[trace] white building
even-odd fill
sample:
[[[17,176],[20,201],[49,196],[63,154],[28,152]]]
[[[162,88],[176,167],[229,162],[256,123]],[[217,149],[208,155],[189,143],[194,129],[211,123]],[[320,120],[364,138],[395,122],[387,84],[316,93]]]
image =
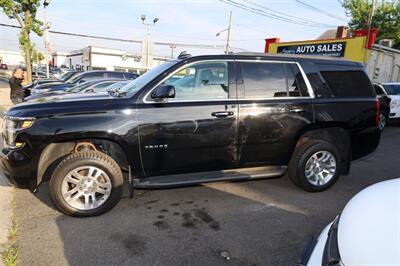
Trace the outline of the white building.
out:
[[[388,82],[400,82],[400,50],[395,49],[381,45],[373,45],[372,51],[368,62],[366,68],[367,72],[369,76],[373,82],[381,83]]]
[[[19,65],[24,64],[24,59],[20,52],[18,51],[0,50],[0,63],[3,63],[9,65],[15,65],[15,66]]]
[[[56,52],[52,54],[52,60],[54,65],[59,67],[64,66],[71,68],[83,70],[101,70],[124,71],[139,73],[144,73],[146,70],[145,59],[141,56],[121,50],[112,49],[89,46],[82,49],[72,51],[68,53],[64,53]],[[164,62],[169,58],[163,57],[154,57],[150,64],[149,69]]]

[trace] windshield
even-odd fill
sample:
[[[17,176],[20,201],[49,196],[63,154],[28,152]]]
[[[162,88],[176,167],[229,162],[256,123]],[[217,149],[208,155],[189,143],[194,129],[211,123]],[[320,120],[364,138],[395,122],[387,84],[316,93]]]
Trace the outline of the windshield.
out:
[[[166,62],[151,69],[151,70],[140,76],[124,86],[120,89],[120,93],[132,94],[132,93],[136,92],[142,88],[152,80],[158,76],[166,70],[171,67],[177,63],[177,61],[168,61]]]
[[[81,91],[88,87],[94,83],[94,81],[88,81],[86,82],[85,82],[81,84],[75,86],[66,90],[68,92],[76,93]]]
[[[75,83],[75,81],[79,80],[81,76],[82,77],[85,73],[83,72],[81,73],[80,73],[76,75],[74,75],[67,80],[66,82],[69,83]]]
[[[383,85],[388,95],[400,95],[400,84],[385,84]]]
[[[73,71],[68,71],[70,72],[67,72],[61,75],[61,77],[59,79],[63,81],[65,81],[71,77],[74,73],[77,73]]]

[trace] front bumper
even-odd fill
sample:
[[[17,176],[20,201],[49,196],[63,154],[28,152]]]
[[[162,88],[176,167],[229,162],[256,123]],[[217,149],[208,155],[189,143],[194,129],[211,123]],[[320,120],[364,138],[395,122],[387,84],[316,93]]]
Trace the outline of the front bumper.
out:
[[[395,107],[391,106],[389,115],[389,119],[396,119],[400,118],[400,108]]]
[[[37,186],[36,174],[37,164],[35,160],[31,157],[28,154],[23,148],[16,150],[11,150],[7,148],[3,148],[0,143],[0,166],[4,174],[9,181],[17,187],[24,188],[35,189]]]

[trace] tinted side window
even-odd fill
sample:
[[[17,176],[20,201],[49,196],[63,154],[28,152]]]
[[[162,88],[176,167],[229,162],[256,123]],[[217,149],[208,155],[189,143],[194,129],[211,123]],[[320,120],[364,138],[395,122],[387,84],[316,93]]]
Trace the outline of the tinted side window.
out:
[[[119,72],[108,72],[107,75],[108,79],[109,78],[124,79],[124,74]]]
[[[124,78],[127,79],[133,79],[137,78],[138,75],[133,73],[124,73]]]
[[[287,94],[287,87],[284,66],[284,64],[280,63],[260,63],[242,62],[242,73],[244,82],[245,92],[245,98],[262,98],[285,97]]]
[[[298,66],[294,64],[286,64],[288,84],[289,88],[288,87],[290,97],[309,96],[309,93],[306,84]]]
[[[335,70],[331,71],[320,71],[323,77],[327,83],[333,95],[337,97],[363,97],[374,96],[375,94],[369,79],[364,71],[358,70],[348,70],[346,71]]]
[[[284,63],[262,63],[242,62],[242,73],[244,82],[245,94],[245,98],[262,98],[285,97],[293,97],[308,96],[307,88],[299,70],[296,65]]]
[[[101,72],[98,72],[94,73],[88,73],[85,75],[83,75],[82,80],[87,81],[97,79],[103,78],[104,74]]]

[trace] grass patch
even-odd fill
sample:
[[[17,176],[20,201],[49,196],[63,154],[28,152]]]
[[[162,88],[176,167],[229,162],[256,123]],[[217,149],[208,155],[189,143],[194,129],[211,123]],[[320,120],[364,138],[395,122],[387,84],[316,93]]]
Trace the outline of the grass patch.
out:
[[[8,238],[8,242],[4,244],[2,248],[5,249],[1,252],[1,256],[5,266],[13,266],[17,265],[18,253],[18,246],[17,242],[18,238],[18,225],[17,223],[15,211],[16,207],[16,190],[14,187],[13,192],[13,196],[11,204],[12,212],[11,221],[12,225],[9,234]]]

